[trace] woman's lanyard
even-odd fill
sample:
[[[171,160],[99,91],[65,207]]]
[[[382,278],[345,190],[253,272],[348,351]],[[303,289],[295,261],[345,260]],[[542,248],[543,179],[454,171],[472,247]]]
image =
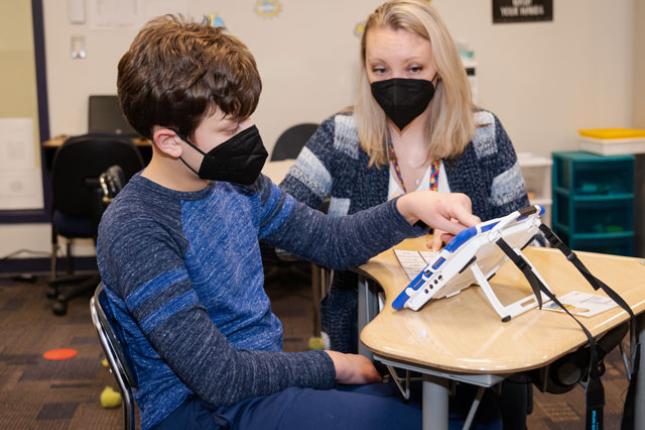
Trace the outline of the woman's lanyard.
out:
[[[400,184],[405,194],[409,191],[406,189],[396,155],[392,142],[389,137],[387,140],[388,157],[393,167]],[[441,160],[433,160],[430,165],[429,190],[434,191],[438,191],[439,179],[439,174],[440,170]]]

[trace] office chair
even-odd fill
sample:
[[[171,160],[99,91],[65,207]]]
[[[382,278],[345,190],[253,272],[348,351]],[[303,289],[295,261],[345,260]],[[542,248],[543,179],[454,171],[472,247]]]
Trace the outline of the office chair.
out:
[[[272,151],[270,161],[279,161],[289,159],[295,159],[309,139],[315,132],[319,125],[314,123],[303,123],[292,126],[283,132],[278,138]]]
[[[124,428],[127,430],[135,430],[135,402],[132,390],[138,388],[138,382],[136,376],[124,350],[123,344],[117,334],[113,327],[114,318],[106,303],[106,296],[105,287],[100,283],[90,301],[90,308],[92,321],[96,329],[100,342],[109,364],[110,371],[114,376],[117,382],[121,394],[124,417]]]
[[[91,291],[99,281],[98,274],[77,276],[57,277],[58,236],[64,236],[67,240],[66,247],[67,271],[70,276],[73,272],[73,259],[71,251],[71,240],[77,238],[87,238],[96,239],[99,221],[105,206],[103,199],[103,189],[98,177],[111,166],[118,165],[123,171],[122,184],[135,173],[143,168],[143,161],[138,150],[129,139],[107,134],[89,134],[70,138],[59,148],[54,157],[52,168],[52,248],[50,289],[46,295],[54,300],[53,311],[56,315],[66,315],[68,301],[86,291]],[[65,284],[76,284],[70,290],[62,292],[58,288]]]

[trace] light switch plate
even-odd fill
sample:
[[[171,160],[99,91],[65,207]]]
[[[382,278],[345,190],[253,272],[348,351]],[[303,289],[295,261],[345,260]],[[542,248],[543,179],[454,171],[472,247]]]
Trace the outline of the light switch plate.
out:
[[[85,36],[76,35],[78,36],[71,36],[71,42],[70,46],[72,59],[85,59],[86,57],[85,40]]]

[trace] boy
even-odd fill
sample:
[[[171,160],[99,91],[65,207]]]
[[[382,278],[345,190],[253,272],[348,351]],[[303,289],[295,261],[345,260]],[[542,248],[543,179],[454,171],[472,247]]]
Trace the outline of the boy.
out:
[[[400,428],[421,426],[419,408],[402,403],[380,383],[337,389],[336,384],[368,384],[380,379],[371,362],[362,356],[328,351],[281,353],[282,328],[264,291],[258,239],[329,267],[342,268],[354,267],[405,238],[425,233],[425,229],[413,226],[419,220],[453,234],[479,220],[471,214],[469,199],[465,195],[416,192],[350,217],[332,218],[305,207],[259,174],[267,155],[258,132],[250,119],[260,96],[261,83],[253,57],[241,42],[219,29],[186,23],[168,15],[151,21],[142,29],[119,63],[117,87],[123,111],[135,130],[153,141],[153,158],[147,167],[132,179],[107,209],[100,226],[97,256],[110,310],[115,315],[140,384],[136,392],[143,429],[198,428],[331,428]]]

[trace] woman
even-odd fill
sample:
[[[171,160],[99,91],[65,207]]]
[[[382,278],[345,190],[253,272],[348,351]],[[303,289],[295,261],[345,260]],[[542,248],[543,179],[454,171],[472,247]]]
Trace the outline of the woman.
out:
[[[315,208],[329,200],[328,214],[339,216],[352,213],[374,206],[403,193],[422,188],[463,193],[471,197],[474,214],[485,220],[505,215],[529,204],[514,149],[506,132],[493,113],[474,107],[467,77],[453,41],[442,19],[428,3],[420,0],[392,0],[378,7],[368,18],[361,42],[361,74],[355,106],[324,121],[303,149],[281,186],[298,199]],[[355,352],[357,348],[357,306],[356,277],[348,273],[335,273],[331,290],[320,306],[322,329],[329,335],[332,349],[345,352]],[[450,238],[441,231],[435,231],[430,245],[435,251]]]

